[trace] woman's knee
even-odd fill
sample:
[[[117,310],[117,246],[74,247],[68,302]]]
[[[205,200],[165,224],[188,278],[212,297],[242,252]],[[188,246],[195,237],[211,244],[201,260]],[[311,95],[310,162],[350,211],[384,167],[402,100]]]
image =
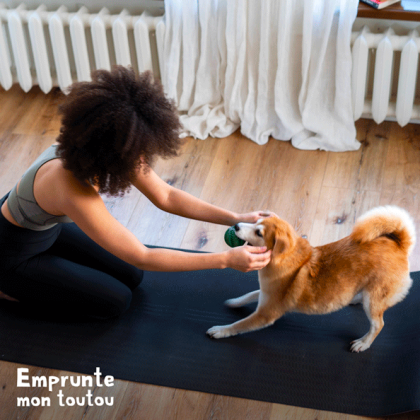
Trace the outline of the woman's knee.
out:
[[[126,276],[126,280],[125,282],[130,289],[133,290],[140,284],[143,279],[144,274],[143,270],[139,269],[138,268],[134,266],[130,266],[127,270]]]
[[[131,290],[127,288],[122,288],[124,289],[118,291],[118,293],[114,293],[106,298],[97,303],[93,309],[92,314],[94,318],[106,319],[113,318],[120,316],[128,310],[130,306],[132,298],[132,294]]]

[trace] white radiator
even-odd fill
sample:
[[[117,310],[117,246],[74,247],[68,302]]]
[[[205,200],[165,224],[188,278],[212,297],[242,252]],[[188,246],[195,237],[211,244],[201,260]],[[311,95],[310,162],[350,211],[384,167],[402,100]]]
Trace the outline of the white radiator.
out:
[[[105,8],[93,15],[84,6],[75,13],[68,13],[64,5],[55,11],[48,11],[44,5],[35,10],[28,10],[22,5],[14,9],[8,9],[0,3],[0,84],[6,91],[17,81],[24,91],[29,91],[33,85],[38,85],[46,94],[56,85],[64,91],[74,81],[90,80],[90,71],[99,68],[110,69],[113,64],[131,65],[138,72],[152,70],[156,77],[160,76],[159,64],[163,50],[164,24],[162,17],[153,17],[145,13],[133,17],[125,10],[113,16]],[[416,30],[394,33],[393,29],[383,27],[372,34],[367,26],[362,27],[355,22],[361,29],[353,31],[352,38],[353,67],[352,72],[352,100],[355,121],[362,117],[373,118],[378,124],[385,120],[396,120],[402,127],[409,122],[420,122],[420,104],[415,91],[419,91],[418,58],[420,47],[420,37]]]
[[[161,17],[152,17],[145,12],[139,16],[132,16],[125,9],[119,15],[111,15],[105,7],[98,14],[90,14],[84,6],[75,13],[68,13],[64,6],[53,12],[47,11],[45,6],[41,6],[35,10],[26,10],[24,4],[14,9],[8,9],[0,3],[0,84],[6,91],[17,81],[25,92],[29,91],[33,85],[38,85],[47,94],[54,86],[58,86],[64,91],[75,81],[88,81],[92,70],[100,68],[110,69],[113,64],[130,65],[138,72],[150,70],[159,78],[159,56],[163,45],[164,25]]]
[[[401,126],[405,126],[408,122],[420,122],[420,106],[416,92],[418,88],[418,59],[420,47],[420,38],[417,30],[412,30],[403,35],[397,35],[391,27],[384,30],[380,33],[371,33],[368,27],[364,26],[359,32],[352,32],[352,54],[353,58],[352,73],[352,98],[354,117],[355,121],[361,117],[372,117],[378,124],[386,119],[391,120],[396,120]]]

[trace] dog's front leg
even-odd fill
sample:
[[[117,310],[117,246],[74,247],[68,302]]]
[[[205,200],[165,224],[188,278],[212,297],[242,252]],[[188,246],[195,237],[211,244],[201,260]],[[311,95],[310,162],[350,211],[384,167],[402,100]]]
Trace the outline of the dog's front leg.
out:
[[[257,308],[257,310],[247,317],[232,324],[223,326],[215,326],[209,329],[207,333],[210,337],[218,339],[219,338],[224,338],[246,332],[257,330],[271,325],[278,319],[283,315],[283,312],[277,312],[269,311],[264,308]]]
[[[234,308],[240,307],[245,305],[249,303],[255,302],[259,300],[260,290],[256,290],[256,291],[251,292],[237,298],[235,298],[229,299],[225,301],[225,305]]]

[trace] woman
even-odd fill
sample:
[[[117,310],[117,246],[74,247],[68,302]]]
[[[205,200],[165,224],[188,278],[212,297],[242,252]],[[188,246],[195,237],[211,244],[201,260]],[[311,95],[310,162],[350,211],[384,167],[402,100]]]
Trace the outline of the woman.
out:
[[[142,280],[143,270],[170,271],[184,271],[231,267],[240,271],[259,270],[269,262],[270,254],[265,248],[245,246],[218,253],[190,253],[173,250],[147,248],[108,212],[100,194],[121,195],[133,185],[162,210],[185,217],[218,224],[233,225],[240,221],[254,222],[265,214],[258,212],[239,215],[207,203],[169,185],[159,178],[151,168],[152,161],[158,156],[168,158],[176,155],[180,146],[179,133],[180,125],[173,103],[167,100],[159,83],[153,81],[149,72],[138,76],[131,70],[117,65],[111,72],[100,70],[93,73],[91,82],[75,83],[61,106],[62,126],[56,144],[47,149],[27,171],[13,189],[1,200],[0,231],[0,262],[2,269],[0,288],[3,297],[30,305],[61,311],[73,311],[95,317],[106,318],[118,315],[127,309],[131,300],[131,292]]]

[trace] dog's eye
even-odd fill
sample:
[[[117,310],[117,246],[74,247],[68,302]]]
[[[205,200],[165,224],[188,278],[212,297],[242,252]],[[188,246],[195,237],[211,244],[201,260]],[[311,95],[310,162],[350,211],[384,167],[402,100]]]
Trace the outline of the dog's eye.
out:
[[[256,230],[256,235],[260,237],[264,237],[263,236],[260,230]]]

